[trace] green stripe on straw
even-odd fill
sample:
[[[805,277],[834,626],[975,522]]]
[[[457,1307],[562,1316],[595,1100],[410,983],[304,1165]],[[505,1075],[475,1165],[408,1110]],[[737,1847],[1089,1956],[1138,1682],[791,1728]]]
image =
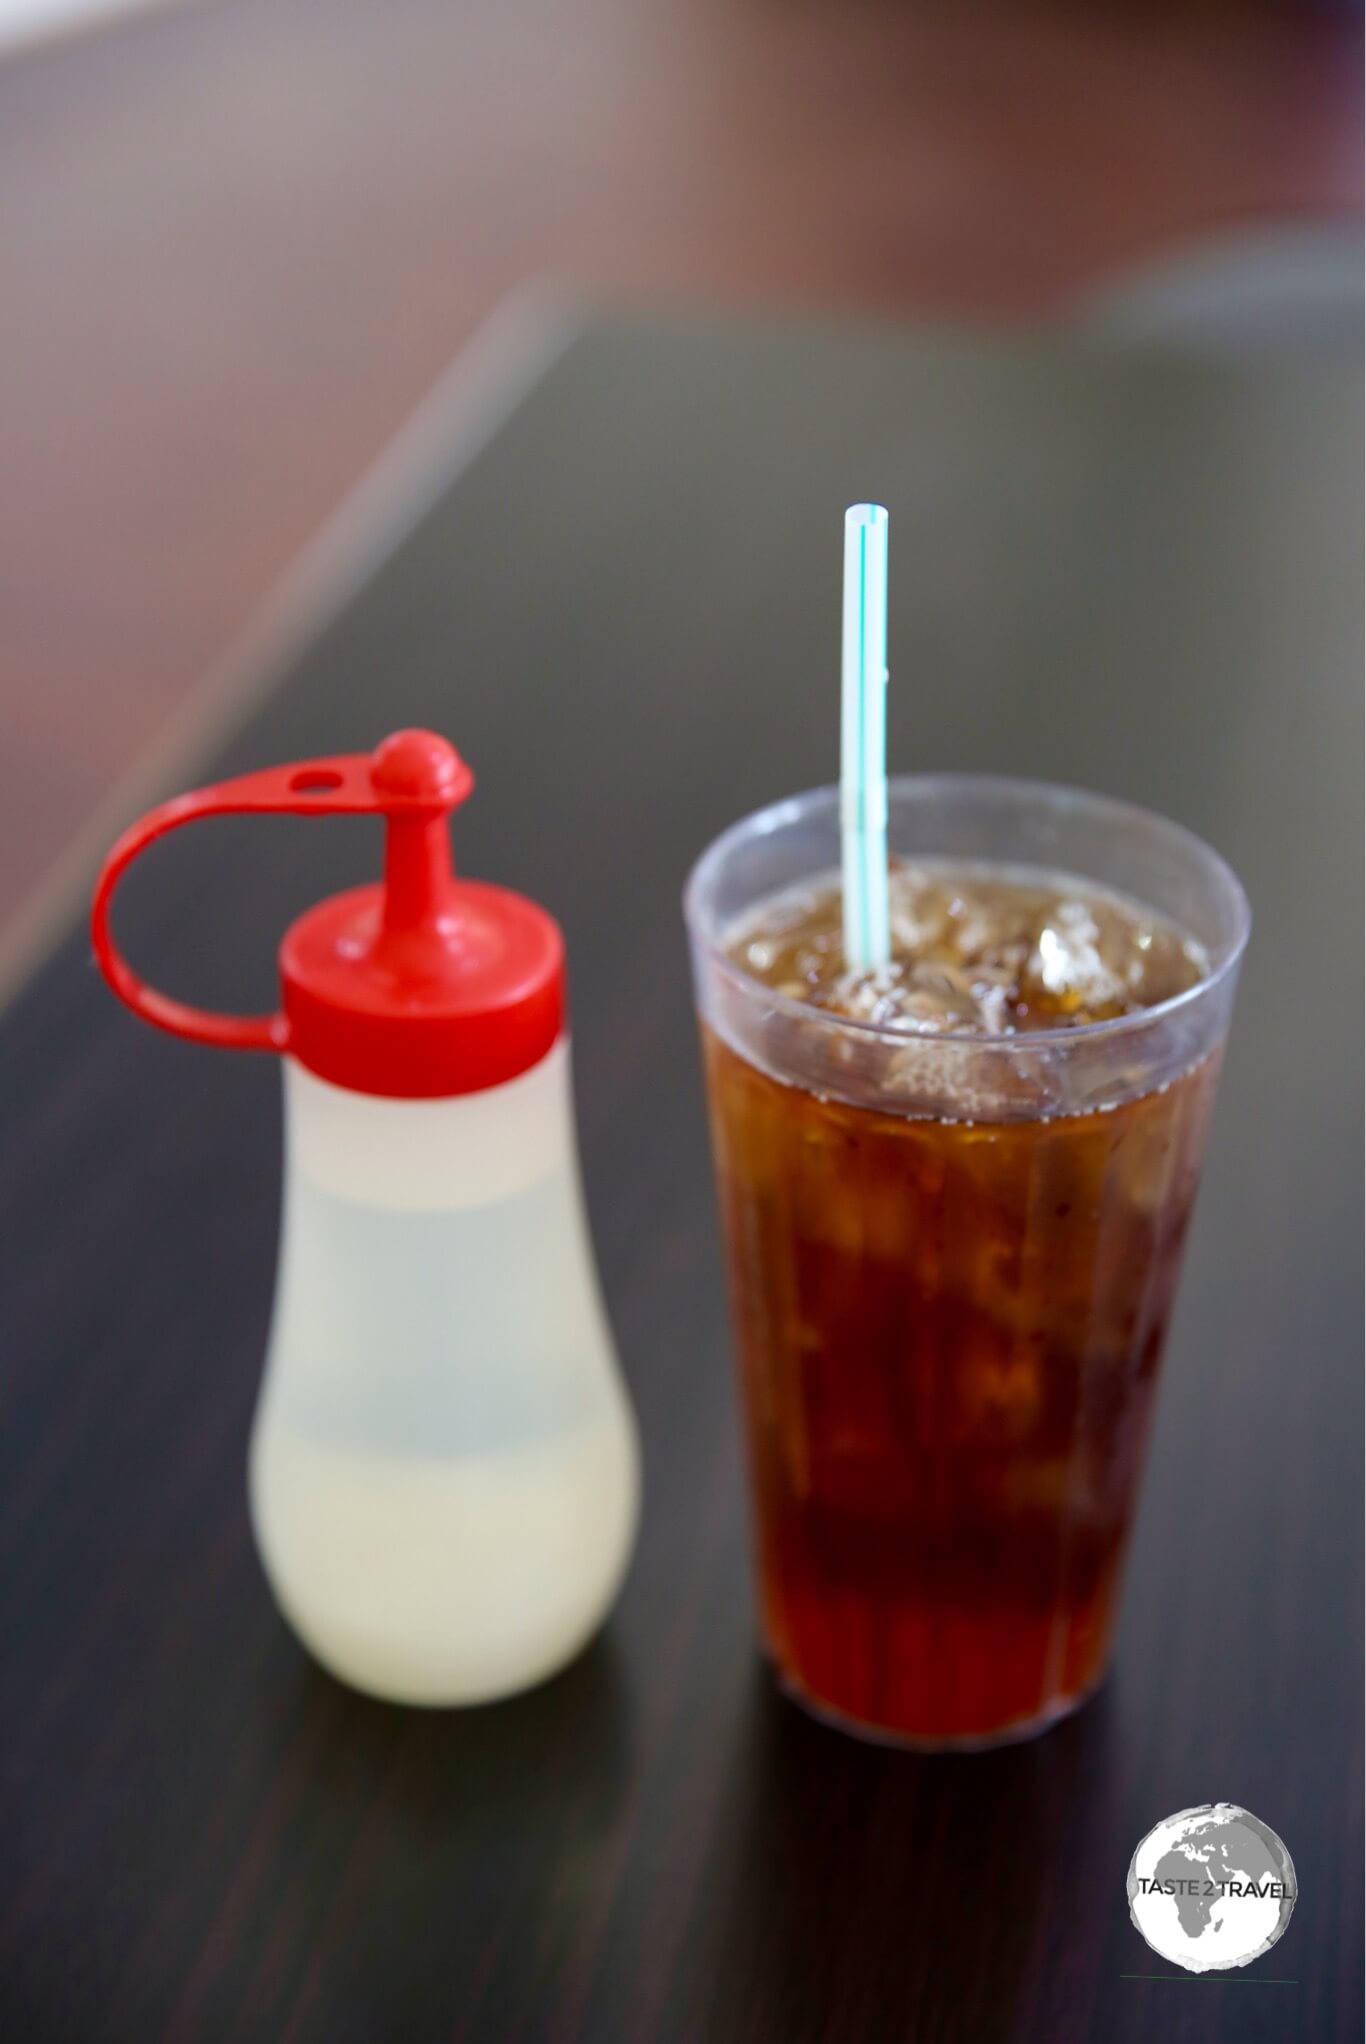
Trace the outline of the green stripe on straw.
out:
[[[879,970],[887,964],[890,950],[887,864],[886,690],[887,562],[888,513],[880,506],[864,504],[848,508],[845,518],[842,672],[841,819],[844,940],[847,967],[860,972]]]

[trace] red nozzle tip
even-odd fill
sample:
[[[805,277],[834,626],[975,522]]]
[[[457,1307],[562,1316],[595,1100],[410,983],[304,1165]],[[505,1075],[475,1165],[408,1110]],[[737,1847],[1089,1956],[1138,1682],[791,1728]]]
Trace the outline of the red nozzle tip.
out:
[[[438,734],[420,729],[406,729],[388,736],[373,753],[371,761],[371,783],[382,804],[392,802],[425,804],[447,810],[465,799],[473,787],[473,774],[452,745]]]

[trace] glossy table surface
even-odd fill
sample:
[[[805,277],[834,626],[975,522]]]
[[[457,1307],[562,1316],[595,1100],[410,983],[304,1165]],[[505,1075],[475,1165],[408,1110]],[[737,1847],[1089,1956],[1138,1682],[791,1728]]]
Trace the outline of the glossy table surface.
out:
[[[1359,2036],[1361,1999],[1359,406],[1353,365],[1197,362],[1083,346],[1025,349],[946,339],[609,323],[572,338],[486,446],[457,462],[404,538],[269,676],[249,723],[192,777],[371,743],[405,721],[448,730],[480,776],[456,833],[462,868],[533,892],[560,916],[569,939],[582,1150],[603,1279],[644,1438],[646,1506],[636,1562],[607,1631],[563,1677],[514,1703],[469,1714],[408,1713],[354,1697],[311,1666],[270,1605],[246,1527],[243,1463],[270,1303],[279,1173],[279,1078],[265,1059],[206,1052],[143,1029],[114,1004],[76,927],[0,1017],[1,2018],[25,2042],[192,2040],[840,2040],[1333,2040]],[[678,896],[690,860],[719,826],[773,796],[829,778],[835,761],[840,509],[866,495],[892,509],[892,765],[1006,771],[1090,784],[1165,810],[1212,839],[1246,881],[1256,923],[1174,1330],[1113,1678],[1082,1714],[1039,1741],[977,1758],[918,1759],[844,1740],[777,1698],[755,1653],[727,1334]],[[373,825],[246,820],[186,832],[128,880],[119,929],[141,969],[186,997],[241,1007],[270,1003],[275,936],[300,906],[374,871]],[[1239,1975],[1187,1977],[1149,1951],[1128,1922],[1124,1875],[1139,1835],[1167,1812],[1227,1797],[1276,1827],[1295,1856],[1301,1900],[1281,1945]]]

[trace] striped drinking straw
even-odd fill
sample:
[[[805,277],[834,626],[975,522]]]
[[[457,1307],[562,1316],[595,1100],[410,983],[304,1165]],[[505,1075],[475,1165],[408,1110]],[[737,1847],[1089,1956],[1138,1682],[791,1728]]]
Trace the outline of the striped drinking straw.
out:
[[[858,973],[881,970],[889,959],[886,737],[887,552],[888,514],[882,506],[860,503],[845,513],[842,669],[841,818],[844,949],[847,968]]]

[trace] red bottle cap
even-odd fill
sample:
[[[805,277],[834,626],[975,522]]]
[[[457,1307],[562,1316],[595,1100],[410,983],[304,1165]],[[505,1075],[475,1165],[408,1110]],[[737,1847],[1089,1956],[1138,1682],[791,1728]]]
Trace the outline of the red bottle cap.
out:
[[[471,1092],[506,1082],[540,1061],[557,1040],[564,1018],[564,953],[560,928],[544,910],[517,893],[452,875],[447,815],[472,792],[473,774],[446,740],[427,731],[411,730],[393,734],[371,755],[338,756],[265,771],[174,798],[133,825],[110,852],[95,888],[91,933],[98,962],[114,990],[138,1014],[173,1033],[220,1046],[287,1051],[317,1075],[349,1090],[393,1097],[439,1097]],[[124,870],[146,846],[169,830],[206,814],[247,813],[379,813],[388,820],[384,881],[326,899],[292,923],[280,946],[283,1011],[263,1018],[222,1015],[187,1006],[144,984],[115,948],[108,923],[114,889]]]

